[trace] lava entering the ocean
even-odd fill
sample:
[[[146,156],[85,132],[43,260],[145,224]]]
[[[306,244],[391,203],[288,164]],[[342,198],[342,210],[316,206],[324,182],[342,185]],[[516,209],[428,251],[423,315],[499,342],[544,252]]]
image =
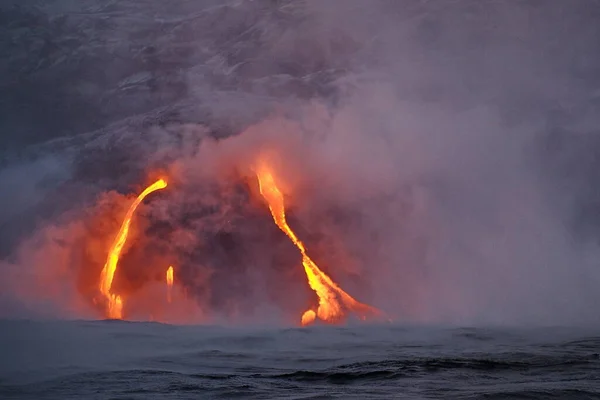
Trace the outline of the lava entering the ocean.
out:
[[[172,300],[172,290],[174,278],[174,273],[173,266],[169,266],[166,273],[167,291],[167,300],[170,304]]]
[[[131,221],[137,208],[147,195],[155,191],[166,188],[167,184],[165,180],[160,179],[146,188],[135,200],[128,210],[120,229],[109,251],[106,262],[101,273],[100,280],[100,291],[105,297],[107,302],[106,309],[106,317],[112,319],[122,319],[123,315],[123,300],[121,296],[111,292],[113,280],[116,272],[121,251],[127,239]]]
[[[346,319],[348,311],[356,314],[360,319],[365,320],[371,316],[381,316],[382,312],[375,308],[357,301],[342,289],[310,259],[304,245],[292,230],[287,223],[285,211],[284,197],[277,184],[274,176],[268,163],[261,159],[256,166],[255,170],[258,179],[260,193],[267,202],[275,224],[287,235],[300,251],[302,258],[302,262],[310,287],[318,295],[318,305],[316,311],[312,309],[307,310],[302,316],[301,322],[303,326],[313,323],[317,318],[328,323],[341,323]]]

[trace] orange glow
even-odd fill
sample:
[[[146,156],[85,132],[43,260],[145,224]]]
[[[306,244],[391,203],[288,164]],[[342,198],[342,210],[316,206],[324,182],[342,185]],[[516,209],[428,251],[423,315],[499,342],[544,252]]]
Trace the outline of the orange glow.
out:
[[[318,295],[318,306],[316,311],[308,310],[303,314],[301,322],[303,326],[313,323],[317,318],[328,323],[340,323],[345,320],[347,311],[353,312],[362,320],[366,320],[368,316],[381,315],[380,311],[368,305],[358,302],[343,290],[311,260],[307,253],[304,245],[298,238],[287,223],[285,211],[284,197],[277,185],[270,166],[262,159],[256,167],[260,193],[267,202],[275,223],[291,240],[301,252],[302,262],[311,289]]]
[[[306,326],[312,323],[316,320],[316,314],[314,310],[310,309],[306,311],[305,311],[302,316],[301,321],[302,326]]]
[[[121,296],[111,292],[112,285],[120,255],[127,238],[132,218],[137,208],[147,195],[157,190],[163,189],[168,186],[165,180],[160,179],[146,188],[135,200],[126,213],[124,220],[118,233],[108,254],[107,259],[100,276],[100,291],[105,297],[107,301],[106,313],[106,317],[112,319],[122,319],[123,315],[123,300]]]
[[[172,288],[173,284],[174,276],[173,266],[169,266],[166,273],[167,291],[167,300],[170,304],[172,300]]]

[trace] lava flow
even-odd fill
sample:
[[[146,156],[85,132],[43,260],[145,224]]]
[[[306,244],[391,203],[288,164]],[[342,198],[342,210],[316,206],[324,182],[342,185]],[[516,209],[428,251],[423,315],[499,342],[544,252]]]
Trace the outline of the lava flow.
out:
[[[110,250],[100,278],[100,291],[105,297],[107,302],[106,317],[112,319],[122,319],[123,300],[120,295],[117,295],[111,292],[112,285],[121,251],[127,239],[128,234],[132,218],[137,208],[148,194],[167,187],[166,180],[160,179],[146,188],[135,200],[126,213],[125,218]]]
[[[307,254],[305,246],[298,238],[287,223],[285,212],[284,197],[277,184],[269,166],[263,161],[258,164],[256,170],[261,194],[267,202],[273,218],[276,224],[291,240],[301,252],[303,266],[308,279],[309,286],[318,295],[318,306],[316,311],[311,309],[307,310],[302,316],[301,322],[303,326],[313,323],[317,318],[328,323],[341,323],[347,318],[346,312],[350,311],[358,315],[360,319],[365,320],[369,316],[378,316],[382,315],[381,311],[357,301],[342,289],[326,274],[315,264]]]
[[[173,285],[174,275],[173,267],[169,266],[166,273],[167,291],[167,300],[170,304],[172,300],[172,289]]]

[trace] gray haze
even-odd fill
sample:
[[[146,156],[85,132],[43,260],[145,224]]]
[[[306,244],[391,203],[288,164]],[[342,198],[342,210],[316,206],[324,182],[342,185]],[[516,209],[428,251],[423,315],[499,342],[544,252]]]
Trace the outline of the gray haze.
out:
[[[369,1],[365,0],[279,1],[122,1],[105,3],[32,0],[1,6],[0,122],[1,138],[0,254],[6,279],[1,280],[0,314],[16,316],[88,317],[95,314],[71,305],[79,295],[68,273],[85,267],[86,260],[74,256],[78,241],[93,230],[83,222],[108,200],[134,192],[153,170],[167,171],[173,185],[141,210],[146,230],[129,252],[130,264],[148,264],[165,254],[180,267],[182,283],[211,318],[291,322],[310,296],[295,248],[275,227],[257,193],[250,167],[257,154],[266,147],[278,152],[289,198],[290,220],[320,264],[352,295],[389,313],[396,321],[471,324],[573,324],[600,322],[598,253],[600,192],[597,188],[600,147],[597,131],[600,102],[599,2],[594,0],[502,1]],[[59,270],[67,277],[52,294],[38,275]]]

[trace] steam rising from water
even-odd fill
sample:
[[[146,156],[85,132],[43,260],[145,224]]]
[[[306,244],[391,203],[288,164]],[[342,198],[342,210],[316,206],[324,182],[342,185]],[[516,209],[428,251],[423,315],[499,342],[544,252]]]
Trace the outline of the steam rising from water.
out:
[[[131,248],[123,256],[123,290],[140,290],[140,283],[156,282],[159,291],[164,289],[164,266],[178,265],[177,279],[210,318],[291,323],[305,306],[311,291],[303,286],[302,268],[293,247],[272,223],[248,167],[257,153],[265,148],[278,152],[290,206],[290,222],[319,262],[350,293],[386,311],[397,320],[410,322],[570,324],[598,322],[600,272],[596,264],[596,222],[580,224],[581,209],[595,211],[594,163],[584,163],[595,156],[600,61],[594,54],[599,7],[594,1],[562,2],[398,2],[345,0],[325,2],[242,3],[196,11],[208,20],[220,12],[229,40],[220,39],[219,52],[187,69],[188,96],[173,106],[179,115],[165,121],[164,114],[114,124],[101,131],[36,146],[34,160],[7,161],[0,172],[4,184],[0,217],[5,244],[3,251],[0,312],[7,315],[95,316],[93,305],[86,304],[86,278],[57,288],[56,274],[95,275],[98,261],[127,200],[110,189],[129,194],[154,170],[165,170],[170,180],[170,194],[144,206]],[[205,20],[179,19],[179,25],[208,30]],[[195,103],[210,110],[203,120]],[[26,221],[23,214],[40,215],[35,221]],[[170,56],[165,51],[157,56],[166,63]]]

